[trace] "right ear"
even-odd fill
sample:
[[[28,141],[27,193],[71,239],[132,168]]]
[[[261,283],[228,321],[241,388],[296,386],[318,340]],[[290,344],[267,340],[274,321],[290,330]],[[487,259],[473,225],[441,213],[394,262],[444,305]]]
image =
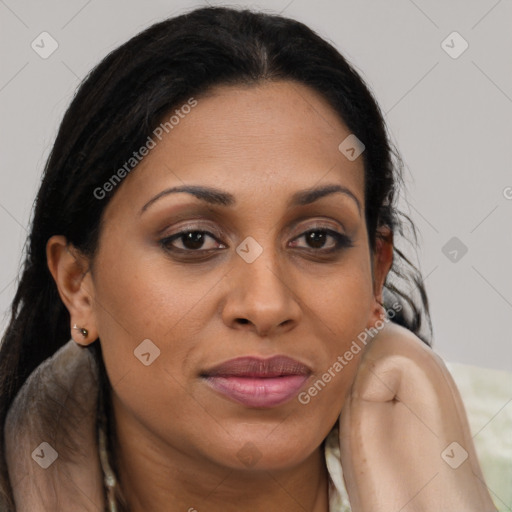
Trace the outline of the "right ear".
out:
[[[72,337],[79,345],[87,345],[95,341],[98,337],[93,305],[94,305],[94,286],[89,269],[89,260],[84,256],[62,235],[54,235],[48,241],[46,247],[47,264],[57,286],[61,299],[69,311],[71,323],[70,328]],[[88,332],[88,336],[83,336],[79,330],[72,328],[75,324],[80,328],[85,328]]]

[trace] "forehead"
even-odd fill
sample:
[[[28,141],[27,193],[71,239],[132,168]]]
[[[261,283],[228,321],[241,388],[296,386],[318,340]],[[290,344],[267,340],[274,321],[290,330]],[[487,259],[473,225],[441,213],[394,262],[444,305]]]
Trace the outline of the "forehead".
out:
[[[224,189],[243,199],[257,200],[257,191],[262,189],[277,201],[293,194],[295,190],[307,188],[327,182],[336,182],[350,188],[364,204],[364,167],[362,157],[351,161],[340,152],[338,146],[350,133],[340,117],[320,94],[304,85],[292,82],[284,81],[247,86],[219,86],[194,99],[198,102],[193,108],[180,110],[179,104],[163,119],[163,123],[175,113],[172,126],[159,139],[154,136],[155,145],[130,174],[126,177],[108,207],[139,207],[165,187],[188,184],[202,184]]]

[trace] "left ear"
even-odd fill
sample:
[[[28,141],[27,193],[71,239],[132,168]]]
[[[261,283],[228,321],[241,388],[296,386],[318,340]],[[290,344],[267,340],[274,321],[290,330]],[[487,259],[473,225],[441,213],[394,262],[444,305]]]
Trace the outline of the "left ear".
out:
[[[386,226],[382,226],[377,229],[377,233],[375,247],[375,251],[372,257],[373,293],[374,291],[374,308],[370,320],[371,324],[382,318],[383,309],[381,305],[383,301],[383,296],[382,296],[384,284],[388,273],[392,265],[393,259],[393,233],[390,228]]]

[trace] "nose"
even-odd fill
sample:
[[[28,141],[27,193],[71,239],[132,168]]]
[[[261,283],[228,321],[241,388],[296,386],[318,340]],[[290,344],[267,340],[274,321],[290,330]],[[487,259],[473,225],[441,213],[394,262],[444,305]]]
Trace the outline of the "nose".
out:
[[[284,267],[286,263],[281,262],[275,251],[266,248],[251,264],[235,254],[235,266],[227,276],[228,293],[222,311],[223,322],[231,328],[252,331],[261,336],[270,336],[277,333],[282,333],[292,329],[299,323],[302,311],[291,281],[292,275]]]

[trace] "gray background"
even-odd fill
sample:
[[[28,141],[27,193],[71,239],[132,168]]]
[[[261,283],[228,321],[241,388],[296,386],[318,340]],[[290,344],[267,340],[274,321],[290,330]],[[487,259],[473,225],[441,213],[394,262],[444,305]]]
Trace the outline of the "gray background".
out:
[[[303,21],[333,43],[348,58],[371,87],[386,116],[389,131],[404,160],[407,188],[403,208],[414,220],[421,234],[419,260],[431,302],[436,350],[447,360],[512,371],[512,171],[509,153],[512,143],[512,0],[455,1],[397,0],[389,1],[275,0],[258,2],[238,2],[228,4],[256,7]],[[1,54],[0,87],[2,171],[0,175],[0,224],[2,247],[0,258],[0,313],[7,312],[12,299],[31,210],[44,164],[63,114],[80,80],[109,52],[152,23],[207,2],[149,0],[65,0],[0,0],[0,32]],[[30,45],[45,30],[60,45],[51,56],[43,60]],[[470,44],[465,52],[453,59],[441,44],[455,30]],[[452,53],[462,50],[462,40],[450,37],[443,46]],[[4,330],[8,316],[2,315],[0,330]],[[442,250],[452,237],[457,239]],[[468,250],[463,256],[462,243]]]

